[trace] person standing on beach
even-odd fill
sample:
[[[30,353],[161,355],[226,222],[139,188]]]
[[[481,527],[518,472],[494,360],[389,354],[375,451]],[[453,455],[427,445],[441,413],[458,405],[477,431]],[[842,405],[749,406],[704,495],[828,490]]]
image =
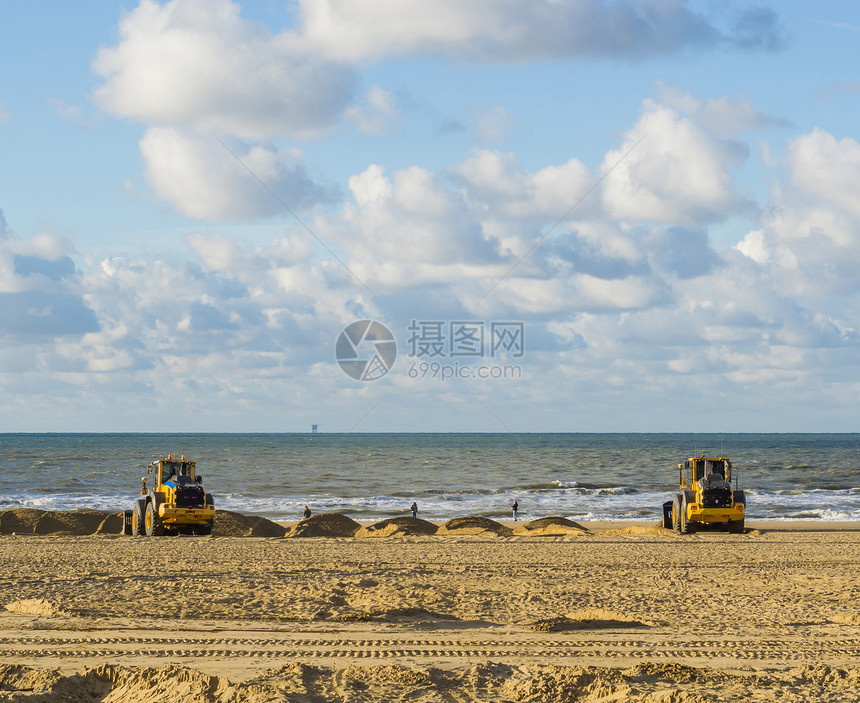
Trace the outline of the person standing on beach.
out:
[[[410,509],[411,511],[412,517],[413,519],[417,518],[418,510],[417,502],[413,502],[413,503]]]
[[[311,516],[311,512],[310,508],[306,505],[304,509],[304,510],[303,516],[305,520]]]
[[[519,518],[517,517],[518,511],[518,502],[515,500],[513,504],[511,506],[513,514],[513,518],[515,522]]]

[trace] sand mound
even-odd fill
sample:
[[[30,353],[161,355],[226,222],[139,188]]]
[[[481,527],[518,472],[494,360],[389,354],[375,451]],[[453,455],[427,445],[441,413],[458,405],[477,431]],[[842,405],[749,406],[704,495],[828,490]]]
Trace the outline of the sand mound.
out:
[[[51,690],[62,677],[57,670],[41,669],[33,669],[24,666],[0,664],[0,691],[21,691],[27,698],[33,691],[44,691]],[[12,698],[8,700],[16,700]]]
[[[848,614],[840,614],[832,616],[829,621],[836,624],[853,625],[860,625],[860,613],[850,613]]]
[[[257,516],[248,516],[230,511],[216,510],[212,535],[222,537],[283,537],[287,529],[265,518]]]
[[[571,614],[537,621],[530,625],[531,629],[543,632],[555,632],[577,630],[608,629],[626,628],[649,627],[649,624],[623,614],[600,609],[584,609]]]
[[[575,522],[563,517],[545,517],[524,524],[517,527],[513,530],[513,535],[530,536],[559,536],[578,535],[585,534],[589,532],[586,528]]]
[[[487,518],[475,516],[467,516],[469,517],[457,518],[450,520],[437,530],[436,535],[454,535],[458,536],[469,535],[492,536],[507,536],[512,534],[512,530],[502,524]]]
[[[122,534],[124,527],[124,513],[109,514],[101,523],[96,530],[96,534]]]
[[[245,691],[243,696],[237,698],[234,684],[224,678],[173,665],[156,668],[145,667],[135,668],[102,665],[94,668],[86,668],[77,674],[60,679],[53,688],[53,697],[45,700],[97,700],[106,703],[151,703],[155,701],[182,701],[186,703],[214,703],[218,701],[245,701],[252,702],[273,700],[270,696],[255,697],[251,691]]]
[[[87,535],[94,534],[100,525],[110,513],[88,509],[77,511],[68,511],[60,512],[50,511],[41,516],[34,527],[33,534],[44,535],[56,534],[61,535]]]
[[[285,537],[353,537],[362,528],[359,523],[346,516],[334,512],[312,516],[301,521],[286,530]]]
[[[36,524],[46,511],[32,508],[19,508],[0,512],[0,534],[32,534]]]
[[[436,525],[426,520],[404,516],[384,520],[365,527],[361,527],[355,536],[360,538],[369,537],[385,537],[419,535],[435,535],[438,529]]]
[[[33,598],[14,601],[5,605],[5,609],[10,612],[29,615],[40,616],[51,616],[66,615],[67,613],[46,599],[39,599]]]

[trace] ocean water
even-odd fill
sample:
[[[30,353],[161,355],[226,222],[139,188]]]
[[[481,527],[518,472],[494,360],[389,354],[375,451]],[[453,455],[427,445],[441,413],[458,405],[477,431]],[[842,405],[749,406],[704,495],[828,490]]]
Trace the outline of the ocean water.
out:
[[[298,520],[306,504],[316,513],[337,511],[363,521],[408,514],[412,501],[419,503],[419,517],[437,521],[474,514],[496,519],[508,518],[513,500],[520,504],[520,520],[559,515],[575,520],[659,520],[663,501],[670,500],[678,484],[678,462],[703,453],[730,457],[746,494],[749,520],[860,520],[860,434],[177,434],[50,434],[0,434],[0,509],[31,507],[54,510],[72,510],[86,507],[114,511],[130,508],[150,461],[171,453],[196,460],[206,488],[215,496],[216,507],[279,520]]]

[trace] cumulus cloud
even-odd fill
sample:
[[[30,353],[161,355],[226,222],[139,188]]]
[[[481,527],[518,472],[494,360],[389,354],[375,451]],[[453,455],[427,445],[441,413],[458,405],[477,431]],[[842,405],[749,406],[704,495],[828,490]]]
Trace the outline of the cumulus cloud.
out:
[[[832,135],[820,129],[815,129],[810,133],[794,139],[790,144],[788,158],[791,175],[792,184],[811,200],[829,203],[855,218],[860,219],[860,203],[857,196],[857,189],[860,184],[860,143],[849,137],[838,140]],[[853,233],[846,232],[844,236],[849,238]]]
[[[745,132],[760,131],[773,127],[785,127],[790,126],[786,120],[764,114],[756,110],[748,100],[732,100],[724,96],[703,100],[674,86],[668,86],[658,81],[655,86],[655,101],[668,107],[675,109],[708,133],[723,139],[732,139]]]
[[[732,174],[747,158],[748,149],[743,143],[718,138],[672,108],[653,101],[646,101],[644,111],[638,123],[627,133],[623,146],[608,153],[603,165],[604,172],[612,171],[606,178],[603,194],[604,203],[610,216],[633,221],[649,221],[690,226],[701,226],[750,209],[751,204],[739,194],[735,187]]]
[[[508,61],[522,61],[573,56],[639,58],[674,53],[686,47],[730,44],[744,48],[778,48],[783,34],[777,16],[771,11],[751,10],[734,19],[729,28],[720,28],[714,20],[689,8],[684,0],[649,0],[642,2],[608,2],[604,0],[583,0],[522,2],[518,0],[417,0],[406,5],[396,0],[368,0],[357,4],[348,0],[300,0],[300,36],[315,51],[339,61],[357,61],[400,55],[438,53]]]
[[[413,167],[396,171],[389,179],[381,166],[375,165],[349,179],[349,184],[355,203],[344,206],[338,224],[330,234],[355,257],[369,260],[380,259],[405,263],[417,261],[430,264],[467,263],[480,263],[497,260],[494,246],[484,238],[479,224],[470,214],[467,204],[438,177],[425,169]]]
[[[151,127],[140,140],[140,148],[146,162],[145,177],[158,197],[171,202],[185,215],[205,220],[250,219],[269,216],[283,212],[284,208],[279,199],[293,209],[305,208],[332,198],[335,191],[316,185],[307,174],[301,153],[297,150],[283,152],[269,145],[250,146],[236,140],[225,146],[211,135],[200,135],[169,127]]]
[[[69,255],[74,251],[68,243],[48,235],[42,235],[26,240],[18,240],[10,237],[0,238],[0,339],[53,338],[82,335],[99,329],[98,322],[93,310],[87,304],[84,293],[79,284],[77,268]]]
[[[239,5],[229,0],[173,0],[163,5],[151,0],[141,0],[139,6],[124,16],[120,25],[120,41],[117,46],[101,48],[92,66],[104,82],[94,93],[99,106],[110,112],[157,125],[196,126],[249,139],[265,139],[276,135],[311,136],[332,127],[353,95],[355,77],[351,70],[300,52],[288,35],[273,35],[267,26],[241,18]]]
[[[766,210],[760,227],[750,232],[737,246],[738,250],[762,266],[784,294],[794,297],[817,299],[834,296],[845,297],[846,304],[860,289],[856,273],[860,260],[860,208],[854,195],[860,187],[860,145],[851,138],[838,139],[824,130],[816,129],[790,141],[784,161],[787,176],[772,193],[772,204]]]
[[[685,1],[610,2],[603,0],[543,0],[527,3],[516,0],[420,0],[406,4],[390,0],[299,2],[296,27],[274,32],[266,25],[242,18],[240,6],[231,0],[142,0],[121,19],[117,44],[100,48],[92,67],[103,82],[94,93],[97,103],[106,111],[143,122],[148,127],[141,142],[146,178],[157,197],[173,204],[182,214],[206,220],[265,217],[274,211],[265,193],[254,192],[231,164],[215,162],[212,146],[191,135],[216,134],[246,142],[249,160],[260,161],[266,184],[286,188],[291,206],[311,205],[325,196],[291,155],[280,154],[262,140],[315,138],[348,121],[365,134],[384,134],[399,125],[398,105],[392,93],[375,85],[356,103],[357,67],[396,56],[435,53],[485,61],[529,61],[583,56],[641,58],[727,42],[753,46],[751,35],[777,37],[777,18],[767,11],[744,15],[731,29],[719,29],[714,20],[689,8]],[[505,138],[511,128],[509,116],[501,105],[476,116],[475,135],[483,145]],[[683,223],[689,225],[728,203],[714,192],[725,185],[717,168],[700,177],[699,210]],[[666,196],[652,188],[638,191],[633,198],[655,218],[665,211]],[[724,113],[715,123],[728,124]],[[698,144],[684,144],[706,150],[700,139]],[[708,173],[716,183],[703,182]],[[684,182],[688,174],[674,174]]]

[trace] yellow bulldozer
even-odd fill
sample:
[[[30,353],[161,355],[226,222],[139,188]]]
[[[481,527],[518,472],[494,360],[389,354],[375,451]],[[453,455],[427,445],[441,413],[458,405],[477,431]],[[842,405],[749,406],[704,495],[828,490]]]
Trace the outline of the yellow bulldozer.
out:
[[[737,489],[737,474],[733,475],[736,483],[732,488],[733,468],[730,460],[725,457],[707,457],[703,453],[701,457],[691,458],[678,465],[680,488],[672,500],[663,504],[663,526],[683,534],[689,533],[702,526],[722,526],[732,533],[742,533],[744,529],[746,502],[744,491]]]
[[[148,474],[141,479],[142,484],[140,494],[134,503],[133,510],[125,511],[124,533],[135,536],[156,536],[170,534],[186,534],[211,535],[215,516],[214,498],[202,487],[202,477],[196,473],[196,462],[187,460],[184,454],[179,460],[169,455],[164,459],[153,461],[148,468]]]

